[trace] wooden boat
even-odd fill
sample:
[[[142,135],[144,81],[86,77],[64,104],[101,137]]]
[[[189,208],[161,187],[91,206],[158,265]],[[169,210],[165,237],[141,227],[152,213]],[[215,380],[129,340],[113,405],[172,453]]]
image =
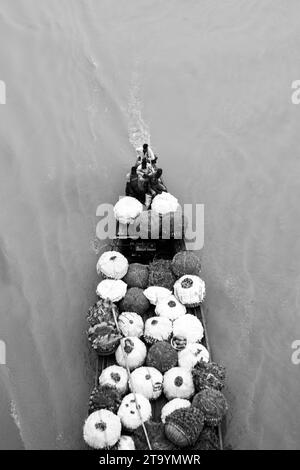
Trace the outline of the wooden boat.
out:
[[[121,228],[117,221],[116,232],[116,237],[112,243],[111,249],[119,251],[127,258],[129,262],[137,262],[145,264],[149,264],[154,259],[172,259],[175,254],[179,251],[185,250],[186,248],[183,232],[181,239],[168,239],[166,240],[161,238],[161,230],[158,239],[148,239],[144,240],[140,239],[131,239],[124,231],[124,227]],[[204,330],[204,337],[202,342],[209,352],[212,359],[212,353],[209,341],[203,306],[188,309],[188,312],[196,316],[202,323]],[[109,356],[98,356],[96,371],[95,383],[98,384],[99,376],[104,368],[116,363],[114,354]],[[152,416],[155,421],[159,421],[162,407],[167,401],[163,395],[152,403]],[[223,443],[222,426],[218,426],[216,432],[220,449],[223,450]],[[153,316],[155,314],[153,309]]]

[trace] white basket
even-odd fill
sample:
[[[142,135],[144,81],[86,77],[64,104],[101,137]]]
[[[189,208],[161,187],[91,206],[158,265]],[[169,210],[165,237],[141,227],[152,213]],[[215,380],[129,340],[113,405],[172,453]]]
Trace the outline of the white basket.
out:
[[[115,217],[120,223],[124,224],[128,224],[133,223],[136,218],[140,215],[143,210],[143,206],[137,199],[127,196],[122,198],[115,204],[114,209],[114,213]]]
[[[98,284],[96,291],[97,295],[101,298],[105,300],[108,299],[112,301],[113,302],[117,302],[121,300],[125,295],[127,290],[127,284],[123,281],[121,280],[105,279]]]
[[[107,251],[102,254],[98,260],[96,269],[98,274],[103,274],[105,277],[118,280],[123,278],[126,274],[128,270],[128,265],[129,265],[128,261],[125,256],[118,252],[114,251]]]
[[[177,199],[172,195],[171,194],[166,192],[162,192],[162,193],[155,196],[153,200],[151,205],[151,209],[156,212],[163,215],[172,212],[176,212],[179,208],[180,207]]]

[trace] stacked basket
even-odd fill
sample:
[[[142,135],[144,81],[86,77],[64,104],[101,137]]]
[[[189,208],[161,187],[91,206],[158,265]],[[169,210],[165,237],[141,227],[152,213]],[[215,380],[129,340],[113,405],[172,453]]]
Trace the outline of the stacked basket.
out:
[[[142,449],[170,450],[185,447],[199,449],[218,447],[214,428],[219,425],[226,413],[228,406],[222,391],[225,381],[224,367],[210,361],[209,353],[204,344],[204,328],[200,321],[193,313],[193,308],[200,305],[205,297],[205,282],[199,277],[201,266],[198,258],[193,252],[185,251],[177,253],[172,261],[160,260],[152,262],[149,266],[136,263],[130,264],[122,254],[115,251],[108,251],[98,259],[97,270],[102,279],[97,287],[98,302],[88,311],[88,338],[93,349],[100,355],[114,354],[116,364],[102,370],[97,386],[93,389],[89,402],[89,415],[84,425],[84,440],[91,448]],[[168,401],[161,411],[161,422],[153,423],[151,404],[162,395]]]

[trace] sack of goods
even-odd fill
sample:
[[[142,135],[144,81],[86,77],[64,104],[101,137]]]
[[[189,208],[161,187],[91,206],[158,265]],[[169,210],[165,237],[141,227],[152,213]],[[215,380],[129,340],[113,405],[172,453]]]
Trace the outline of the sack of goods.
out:
[[[124,367],[128,366],[129,370],[133,370],[143,365],[145,361],[147,353],[147,349],[145,345],[139,338],[135,337],[127,337],[122,339],[120,345],[116,351],[116,361],[120,366]]]
[[[128,287],[136,287],[144,289],[146,288],[148,284],[149,274],[149,270],[148,266],[140,263],[131,263],[128,268],[126,275],[123,280],[124,280]]]
[[[99,299],[91,308],[90,306],[87,316],[87,320],[91,327],[97,324],[105,322],[109,322],[113,325],[115,324],[114,319],[114,313],[118,318],[119,312],[117,307],[112,301],[108,300]]]
[[[91,414],[86,420],[84,425],[83,434],[84,439],[88,446],[94,449],[100,449],[109,448],[115,445],[118,441],[121,435],[121,429],[122,427],[120,418],[110,411],[108,410],[102,409]]]
[[[98,284],[96,291],[97,295],[102,299],[107,299],[113,302],[119,302],[125,295],[127,290],[127,286],[126,283],[121,280],[105,279]]]
[[[107,386],[115,389],[119,392],[124,395],[127,391],[128,387],[128,374],[125,368],[117,365],[112,365],[104,369],[103,369],[99,378],[99,386]]]
[[[121,337],[117,329],[115,322],[115,316],[118,317],[118,311],[115,305],[107,301],[99,300],[94,306],[90,308],[87,318],[90,325],[88,332],[88,339],[93,349],[100,355],[108,355],[113,353],[119,345]]]
[[[193,399],[192,405],[201,410],[204,415],[204,419],[206,424],[210,426],[218,426],[222,421],[228,410],[228,404],[226,399],[223,393],[213,388],[205,388],[196,394]]]
[[[193,406],[186,408],[181,408],[176,410],[166,417],[165,432],[167,438],[177,446],[181,448],[187,447],[191,447],[195,445],[200,436],[204,426],[204,418],[203,414],[200,410]]]
[[[135,446],[134,441],[131,436],[123,435],[122,435],[119,440],[117,444],[117,449],[113,449],[115,450],[122,451],[126,451],[126,450],[130,451],[131,450],[135,450]]]
[[[144,290],[144,294],[150,302],[153,305],[157,305],[159,301],[163,300],[171,296],[172,295],[172,291],[166,288],[159,286],[151,286]]]
[[[109,278],[117,280],[122,279],[126,274],[128,270],[128,261],[125,256],[118,252],[114,251],[107,251],[101,255],[97,263],[96,269],[98,274],[102,274],[103,277]]]
[[[129,224],[133,223],[136,218],[140,215],[143,210],[143,206],[137,199],[127,196],[122,198],[115,204],[114,209],[114,214],[116,219],[121,223],[125,224]]]
[[[171,212],[175,212],[179,209],[179,205],[178,200],[174,196],[169,193],[165,192],[164,192],[154,197],[151,207],[153,211],[163,215],[168,213]]]
[[[200,305],[204,301],[206,291],[205,287],[205,283],[199,276],[191,275],[185,275],[178,279],[174,285],[174,293],[177,299],[183,304],[188,307],[195,307]]]
[[[207,362],[209,361],[209,353],[207,349],[202,344],[196,343],[189,343],[183,350],[178,352],[178,360],[179,366],[191,370],[195,367],[196,364],[202,361]]]
[[[163,388],[165,396],[169,400],[176,398],[180,398],[187,399],[191,398],[195,391],[193,382],[192,373],[188,370],[182,367],[174,367],[167,371],[164,375],[163,384]]]
[[[173,326],[173,334],[172,343],[175,341],[176,344],[176,338],[185,338],[186,344],[199,342],[203,339],[204,331],[201,321],[195,316],[190,314],[185,315],[180,317],[174,321]]]
[[[172,290],[175,282],[176,278],[171,268],[171,261],[166,259],[156,259],[149,264],[149,286],[155,286],[164,287],[165,289]]]
[[[166,419],[168,415],[169,415],[174,411],[178,409],[187,408],[191,406],[191,402],[189,400],[180,398],[175,398],[171,400],[168,403],[162,407],[161,412],[161,420],[164,425],[166,420]]]
[[[181,251],[176,254],[173,258],[172,263],[172,269],[174,273],[178,278],[182,276],[190,274],[194,275],[198,275],[201,271],[201,262],[198,256],[194,252],[186,250],[188,251]]]
[[[166,299],[159,302],[156,307],[155,310],[156,315],[162,317],[167,318],[172,321],[173,321],[182,316],[186,314],[186,307],[179,302],[172,294],[170,297]]]
[[[117,413],[119,407],[122,400],[121,393],[117,389],[107,385],[103,386],[95,386],[90,396],[89,401],[89,409],[88,413],[90,414],[94,412],[102,409],[106,409],[114,413]]]
[[[144,396],[149,400],[155,400],[161,395],[163,386],[163,376],[160,371],[159,371],[153,367],[141,367],[134,370],[131,376],[131,381],[129,385],[131,391],[137,391]]]
[[[134,312],[142,316],[147,312],[150,307],[150,303],[144,294],[142,289],[137,287],[133,287],[128,289],[124,298],[120,304],[121,311]]]
[[[192,370],[193,379],[196,391],[200,391],[206,388],[214,388],[220,391],[224,388],[225,384],[226,372],[224,366],[214,362],[202,362],[198,362]]]
[[[146,362],[147,367],[153,367],[159,370],[163,374],[170,369],[177,366],[178,360],[178,355],[174,348],[173,348],[169,342],[165,341],[158,341],[151,346],[148,352]]]
[[[143,335],[144,331],[144,324],[143,320],[141,316],[134,312],[124,312],[119,316],[118,320],[118,324],[121,332],[125,337],[131,336],[134,336],[139,337]]]
[[[136,429],[140,426],[142,422],[148,421],[152,415],[152,409],[149,400],[142,395],[138,393],[135,394],[131,393],[124,397],[118,412],[118,415],[121,420],[123,427],[127,429],[132,430]]]
[[[158,341],[169,341],[172,335],[173,328],[172,323],[168,318],[163,317],[159,317],[155,316],[157,317],[152,317],[147,319],[145,323],[144,338],[145,342],[149,344],[153,344]]]

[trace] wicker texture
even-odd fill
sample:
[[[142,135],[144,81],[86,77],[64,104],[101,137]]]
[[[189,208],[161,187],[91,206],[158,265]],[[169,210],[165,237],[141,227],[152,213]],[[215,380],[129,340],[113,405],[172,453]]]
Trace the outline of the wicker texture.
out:
[[[169,415],[174,411],[178,409],[185,408],[187,408],[191,406],[191,402],[189,400],[180,398],[176,398],[171,400],[167,403],[163,407],[161,411],[161,422],[165,424],[166,419],[168,415]]]
[[[206,388],[197,393],[193,398],[192,405],[196,407],[201,410],[204,415],[205,421],[208,425],[212,426],[216,426],[221,423],[228,410],[228,406],[227,401],[223,393],[213,388]]]
[[[159,341],[151,346],[148,352],[146,360],[146,365],[154,367],[160,371],[163,374],[171,368],[176,366],[178,362],[178,357],[177,353],[168,342],[164,341]]]
[[[198,440],[204,425],[204,419],[203,415],[200,410],[192,406],[191,407],[179,409],[171,413],[166,419],[165,429],[165,433],[168,439],[180,448],[189,447],[193,446]]]
[[[146,313],[150,307],[150,303],[143,293],[142,289],[137,287],[133,287],[128,289],[124,297],[119,306],[121,311],[132,311],[142,316],[146,314]]]
[[[173,291],[173,286],[176,280],[176,278],[171,268],[171,261],[162,259],[163,260],[155,260],[149,264],[149,286],[156,286],[163,287],[169,290]]]
[[[174,273],[177,278],[190,274],[195,275],[199,275],[201,271],[201,263],[199,258],[194,252],[190,251],[180,251],[173,257],[172,264],[172,269]]]
[[[204,362],[200,362],[195,365],[192,372],[193,379],[196,391],[200,391],[205,388],[210,387],[214,388],[218,390],[222,390],[225,384],[226,373],[226,369],[221,365],[214,362],[210,362],[206,363]]]
[[[145,265],[138,263],[133,263],[129,265],[128,270],[123,280],[127,284],[129,288],[132,287],[138,287],[144,289],[147,287],[149,278],[149,269],[147,265]]]
[[[118,390],[112,387],[106,385],[104,386],[98,386],[94,387],[89,399],[89,408],[88,413],[90,414],[101,409],[106,409],[116,414],[120,405],[122,399],[121,394]]]

